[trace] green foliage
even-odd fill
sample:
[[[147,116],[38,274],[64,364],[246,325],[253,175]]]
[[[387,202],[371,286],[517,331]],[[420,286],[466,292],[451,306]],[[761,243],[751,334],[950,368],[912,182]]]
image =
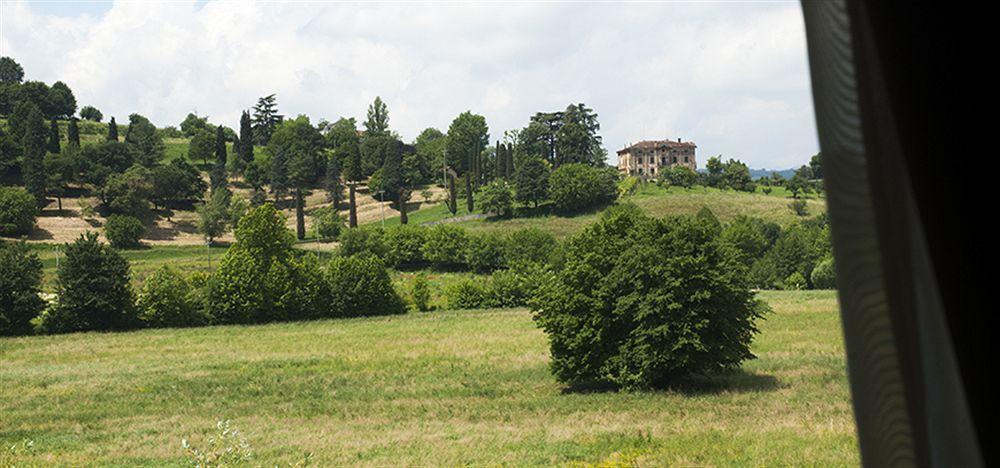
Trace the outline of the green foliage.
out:
[[[338,237],[344,228],[345,221],[338,211],[332,207],[324,207],[312,211],[313,222],[312,224],[317,236],[322,239],[334,239]]]
[[[794,279],[802,278],[802,283],[810,287],[808,280],[811,276],[812,270],[820,259],[830,254],[831,248],[828,228],[820,221],[806,221],[794,224],[785,229],[765,255],[754,263],[751,269],[752,282],[758,287],[767,288],[785,288],[789,284],[785,281],[794,273],[800,274]]]
[[[753,357],[748,346],[757,330],[754,323],[766,308],[753,297],[745,270],[726,248],[709,222],[695,216],[661,220],[645,216],[634,204],[608,209],[599,221],[565,243],[565,262],[550,281],[545,281],[532,304],[537,322],[549,336],[553,372],[560,381],[571,384],[607,383],[623,388],[664,387],[690,375],[722,371],[738,367],[742,361]]]
[[[237,429],[231,428],[229,420],[221,420],[217,422],[215,434],[206,438],[201,446],[194,445],[186,438],[182,440],[182,446],[190,464],[197,467],[222,467],[240,465],[248,463],[253,459],[253,452],[249,444]]]
[[[145,233],[145,229],[141,221],[133,216],[112,214],[106,221],[104,227],[105,236],[108,240],[111,246],[118,249],[128,249],[140,247],[140,239]]]
[[[168,164],[157,166],[151,169],[151,177],[152,187],[151,200],[158,205],[165,206],[200,199],[208,188],[199,171],[184,159],[175,159]]]
[[[672,186],[676,186],[686,188],[690,188],[697,184],[698,180],[698,174],[687,166],[676,165],[662,170],[659,174],[659,178]]]
[[[784,289],[791,290],[802,290],[807,289],[807,284],[804,276],[799,271],[795,271],[786,278],[783,283]]]
[[[740,215],[722,229],[721,238],[725,243],[735,248],[742,263],[749,267],[757,260],[761,258],[773,244],[777,237],[771,237],[781,231],[780,227],[773,223],[769,223],[759,218],[753,218]]]
[[[386,251],[384,257],[386,264],[391,267],[410,266],[418,264],[424,261],[422,249],[427,237],[427,229],[418,226],[406,225],[389,226],[385,231],[383,239]]]
[[[138,294],[137,305],[140,320],[146,325],[152,327],[180,327],[201,326],[209,323],[209,318],[202,308],[192,284],[183,276],[173,268],[168,265],[163,265],[145,280],[142,288]]]
[[[525,156],[519,163],[513,174],[513,184],[515,191],[515,199],[519,202],[525,204],[529,203],[536,206],[548,197],[550,171],[550,165],[543,158],[536,156]]]
[[[206,241],[210,244],[216,239],[224,235],[230,222],[229,200],[229,194],[222,190],[213,191],[208,202],[196,205],[196,211],[198,215],[197,226],[198,231],[202,234]]]
[[[471,163],[476,155],[489,146],[489,132],[485,117],[466,111],[455,118],[449,127],[446,148],[447,165],[461,175],[473,169]]]
[[[97,187],[103,186],[111,175],[123,172],[133,165],[133,155],[125,144],[115,141],[109,141],[94,145],[85,145],[81,149],[77,166],[83,182],[89,183]]]
[[[513,192],[507,182],[502,180],[495,180],[480,188],[477,195],[482,211],[486,213],[492,213],[496,216],[502,218],[510,217],[513,213],[514,205]]]
[[[147,218],[150,212],[149,200],[153,197],[153,184],[150,170],[142,166],[136,165],[120,174],[114,174],[108,177],[100,193],[104,206],[113,213],[129,215],[140,218]]]
[[[34,228],[39,211],[35,197],[22,187],[10,187],[0,186],[0,235],[26,235]]]
[[[20,64],[10,57],[6,56],[2,56],[0,59],[0,83],[6,84],[11,83],[20,83],[24,77],[24,70]]]
[[[810,279],[813,287],[817,289],[836,289],[836,273],[834,265],[834,260],[832,256],[828,256],[819,261],[814,268],[811,273]]]
[[[797,198],[790,201],[788,205],[791,210],[798,216],[802,216],[803,217],[808,215],[808,207],[806,201],[802,199]]]
[[[41,201],[45,198],[47,177],[44,170],[44,158],[46,151],[46,139],[48,132],[44,122],[42,112],[36,107],[32,107],[28,113],[23,123],[21,145],[23,151],[21,169],[23,179],[26,188],[37,200]]]
[[[446,295],[448,299],[448,307],[451,309],[477,309],[489,307],[489,296],[487,288],[484,282],[471,279],[464,279],[450,286],[446,291]]]
[[[31,252],[25,242],[0,242],[0,305],[0,335],[22,335],[31,333],[32,329],[30,321],[40,314],[46,305],[41,296],[42,264],[37,255]]]
[[[505,253],[509,250],[508,245],[505,239],[501,234],[493,232],[486,232],[469,236],[466,246],[465,253],[465,262],[474,272],[489,272],[504,267],[506,264]]]
[[[156,164],[163,156],[165,152],[165,147],[161,135],[153,124],[145,117],[138,114],[131,114],[129,117],[129,124],[125,139],[125,143],[132,153],[135,161],[144,166],[150,167]]]
[[[810,180],[812,176],[812,169],[808,166],[803,165],[798,169],[796,171],[792,177],[784,183],[785,188],[792,193],[793,198],[798,198],[813,191],[813,186]],[[792,206],[793,211],[797,209]]]
[[[383,239],[384,232],[378,227],[371,225],[361,226],[361,227],[348,229],[339,236],[340,246],[339,251],[340,255],[345,257],[364,254],[375,256],[380,258],[384,258],[387,251],[387,247]]]
[[[333,317],[353,317],[398,314],[406,313],[405,302],[394,289],[390,276],[382,261],[376,257],[368,255],[358,255],[349,257],[335,257],[327,267],[326,276],[330,296],[325,302],[329,307],[327,315]]]
[[[505,254],[508,263],[512,265],[522,263],[534,263],[543,264],[548,263],[553,254],[558,248],[558,242],[552,234],[534,227],[512,231],[507,242],[507,250]]]
[[[135,304],[134,294],[130,284],[131,273],[128,261],[112,248],[99,242],[96,233],[89,232],[80,236],[75,242],[66,245],[65,256],[60,263],[58,271],[57,288],[58,299],[54,307],[43,314],[39,327],[40,331],[47,333],[58,333],[91,330],[107,331],[133,328],[139,325]]]
[[[430,290],[426,275],[422,273],[416,276],[412,284],[410,294],[412,302],[418,311],[425,312],[431,310],[430,302],[431,296]]]
[[[465,261],[465,247],[468,241],[468,236],[463,228],[443,223],[431,227],[427,233],[427,238],[422,250],[424,259],[438,267],[448,267],[460,265]]]
[[[103,118],[103,114],[96,108],[92,106],[88,105],[82,107],[79,113],[81,118],[95,122],[100,122]]]
[[[366,121],[364,123],[366,136],[380,136],[387,135],[389,131],[388,123],[389,119],[387,105],[377,95],[375,99],[368,109]]]
[[[215,149],[215,133],[207,129],[197,129],[193,131],[193,135],[189,143],[187,158],[190,161],[200,161],[204,164],[208,164],[209,159],[213,157]]]
[[[308,262],[298,262],[293,259],[292,236],[285,226],[285,219],[271,204],[265,204],[249,211],[240,221],[236,229],[236,241],[226,254],[211,284],[211,294],[209,300],[209,309],[215,323],[258,323],[312,317],[316,311],[310,308],[301,308],[302,302],[315,302],[319,294],[315,281],[305,281],[317,275],[308,270],[316,265]]]
[[[557,211],[566,213],[611,203],[617,198],[617,174],[614,170],[606,168],[598,168],[580,163],[572,163],[560,166],[551,174],[549,181],[549,193]]]
[[[277,113],[277,107],[275,93],[267,96],[259,98],[257,104],[253,107],[252,122],[252,126],[254,135],[257,145],[264,146],[268,145],[272,134],[277,125],[283,120],[283,116]]]

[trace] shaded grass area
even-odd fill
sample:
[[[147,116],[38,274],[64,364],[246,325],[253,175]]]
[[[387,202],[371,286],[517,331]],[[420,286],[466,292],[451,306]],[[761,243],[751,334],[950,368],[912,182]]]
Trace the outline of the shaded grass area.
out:
[[[695,187],[688,189],[680,187],[663,188],[651,183],[641,185],[634,194],[621,200],[633,202],[649,214],[657,217],[696,213],[703,207],[709,208],[721,221],[726,222],[740,215],[755,216],[786,226],[800,219],[788,206],[792,199],[783,187],[775,187],[770,194],[764,194],[759,186],[756,193],[748,193],[704,187]],[[485,219],[462,221],[457,224],[472,231],[502,231],[532,227],[543,229],[560,238],[565,238],[581,230],[598,219],[604,207],[567,215],[554,213],[550,204],[543,204],[537,208],[519,207],[519,216],[509,219]],[[416,224],[447,219],[453,217],[443,204],[409,213],[410,222]],[[826,212],[825,199],[814,194],[806,198],[808,217]],[[461,206],[456,216],[467,215],[463,200]],[[399,223],[398,217],[385,220],[387,226]]]
[[[547,342],[525,310],[449,311],[391,317],[281,324],[0,339],[0,442],[6,447],[25,439],[34,440],[34,450],[21,453],[14,462],[29,465],[183,464],[182,437],[199,444],[212,432],[216,419],[227,418],[243,433],[255,452],[254,464],[273,465],[300,460],[305,452],[314,452],[315,465],[407,465],[616,463],[646,465],[857,465],[858,459],[835,295],[832,291],[761,293],[775,310],[762,324],[753,348],[759,359],[747,363],[740,372],[659,392],[569,392],[549,374]]]

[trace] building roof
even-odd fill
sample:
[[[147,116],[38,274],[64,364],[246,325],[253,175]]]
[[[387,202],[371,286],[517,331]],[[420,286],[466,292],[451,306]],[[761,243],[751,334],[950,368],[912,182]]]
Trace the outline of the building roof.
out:
[[[678,140],[644,140],[617,151],[617,154],[621,154],[630,152],[634,150],[647,149],[669,148],[688,147],[694,148],[697,146],[692,142],[686,141],[682,141]]]

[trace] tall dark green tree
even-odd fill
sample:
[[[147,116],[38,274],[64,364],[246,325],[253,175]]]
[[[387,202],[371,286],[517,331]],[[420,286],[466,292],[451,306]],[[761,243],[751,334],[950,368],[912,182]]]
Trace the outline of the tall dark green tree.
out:
[[[67,118],[75,114],[77,106],[77,102],[70,88],[64,82],[58,81],[49,88],[49,103],[51,107],[51,117]]]
[[[44,158],[46,151],[46,138],[48,133],[41,110],[36,107],[29,113],[24,124],[22,142],[23,153],[22,174],[26,189],[40,202],[45,198],[46,190],[46,178],[44,167]]]
[[[215,162],[210,174],[210,182],[213,192],[220,189],[225,190],[228,184],[226,174],[227,150],[223,127],[221,125],[216,128],[214,151]]]
[[[0,83],[6,84],[11,83],[18,84],[22,82],[24,75],[24,71],[21,65],[11,58],[12,57],[4,56],[0,58]]]
[[[165,151],[165,147],[160,134],[155,127],[146,117],[134,113],[129,116],[129,125],[126,133],[125,142],[133,153],[135,161],[140,164],[147,167],[151,167],[161,160]]]
[[[461,175],[472,170],[474,156],[489,144],[489,135],[485,117],[466,111],[455,118],[449,127],[446,147],[447,151],[447,165],[455,169],[457,173]]]
[[[548,181],[550,173],[550,167],[547,161],[538,156],[525,156],[516,170],[513,175],[513,183],[515,191],[515,198],[518,202],[526,204],[530,203],[537,207],[539,203],[547,198],[548,194]]]
[[[68,144],[78,147],[80,146],[80,137],[78,124],[78,120],[74,117],[69,119],[67,136],[68,138]]]
[[[108,127],[108,133],[107,140],[117,142],[118,140],[118,127],[114,117],[111,117]]]
[[[278,124],[283,120],[283,116],[277,113],[276,95],[272,94],[267,96],[259,98],[257,103],[253,108],[252,125],[254,135],[258,145],[264,146],[268,144],[273,133]]]
[[[247,165],[254,160],[254,142],[252,124],[250,113],[248,111],[244,111],[241,116],[240,124],[239,143],[238,155]]]
[[[379,136],[386,135],[389,130],[388,124],[389,118],[387,107],[385,103],[377,96],[372,104],[368,108],[366,120],[364,124],[366,136]]]
[[[400,212],[400,220],[401,224],[407,224],[408,218],[405,205],[409,194],[402,163],[402,143],[391,137],[384,146],[384,163],[381,172],[381,187],[378,188],[383,194],[396,202],[397,208]]]
[[[59,153],[61,150],[60,141],[60,137],[57,120],[51,119],[48,137],[47,151],[51,153]]]
[[[279,205],[289,185],[288,178],[288,157],[283,150],[272,154],[271,162],[270,185],[275,198],[275,204]]]
[[[350,227],[357,227],[356,192],[356,186],[364,177],[360,147],[360,142],[354,119],[342,118],[335,122],[326,136],[328,147],[334,148],[334,156],[342,166],[345,178],[348,182],[349,222]]]

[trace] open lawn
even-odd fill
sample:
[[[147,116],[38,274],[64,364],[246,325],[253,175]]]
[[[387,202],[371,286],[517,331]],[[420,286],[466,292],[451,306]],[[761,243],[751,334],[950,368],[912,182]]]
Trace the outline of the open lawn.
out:
[[[792,200],[783,188],[777,186],[771,194],[764,194],[759,190],[754,194],[703,187],[695,187],[688,189],[680,187],[661,188],[652,183],[644,184],[635,194],[620,201],[631,201],[651,215],[659,217],[673,215],[697,213],[702,207],[708,207],[723,223],[741,215],[760,217],[786,226],[800,219],[788,206]],[[548,231],[560,238],[568,237],[597,220],[602,209],[567,215],[552,214],[549,205],[543,205],[536,209],[522,208],[519,216],[509,219],[482,219],[459,221],[459,225],[472,231],[507,230],[535,227]],[[420,223],[444,220],[453,217],[443,204],[409,213],[410,223]],[[814,216],[826,212],[825,200],[814,195],[807,199],[808,216]],[[463,198],[459,203],[460,209],[456,216],[468,215]],[[398,217],[385,220],[387,225],[399,224]]]
[[[13,453],[0,454],[0,465],[184,465],[183,438],[202,448],[218,419],[229,419],[253,450],[255,466],[295,463],[312,451],[314,465],[589,464],[662,465],[854,465],[859,464],[835,294],[831,291],[761,293],[775,311],[764,320],[753,348],[760,359],[748,362],[738,374],[687,384],[671,391],[630,393],[570,393],[549,374],[546,339],[525,310],[449,311],[381,318],[322,321],[261,326],[236,326],[0,339],[0,444],[20,447]],[[23,440],[33,441],[33,448],[23,448]]]

